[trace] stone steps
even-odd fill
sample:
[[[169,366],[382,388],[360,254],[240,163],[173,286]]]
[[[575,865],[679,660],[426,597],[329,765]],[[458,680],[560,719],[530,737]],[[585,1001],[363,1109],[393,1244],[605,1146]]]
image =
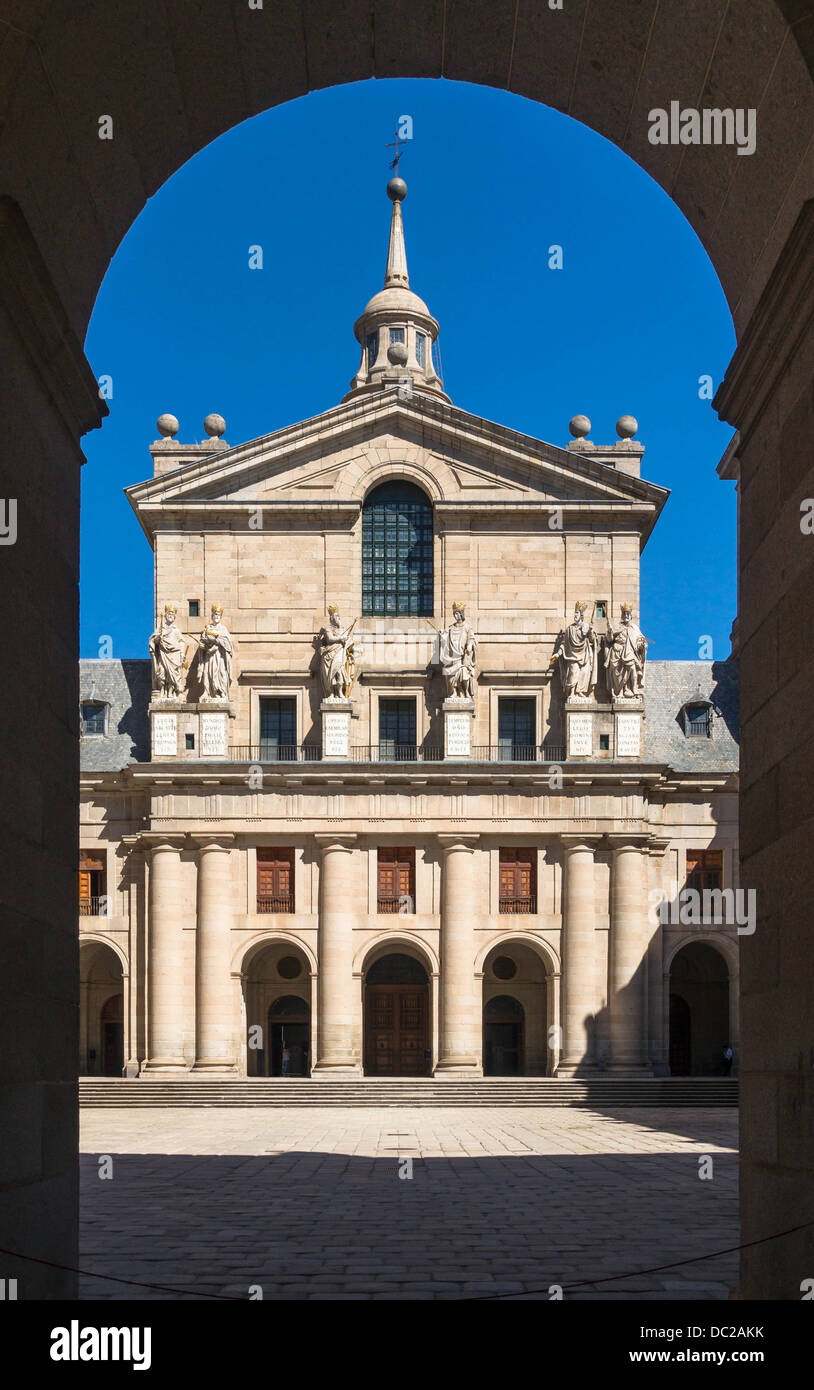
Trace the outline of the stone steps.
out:
[[[211,1080],[184,1077],[165,1079],[80,1078],[80,1104],[85,1107],[252,1107],[264,1106],[359,1107],[581,1107],[595,1109],[630,1107],[735,1107],[738,1103],[738,1080],[731,1078],[600,1078],[576,1081],[551,1078],[490,1078],[460,1081],[425,1078],[268,1079]]]

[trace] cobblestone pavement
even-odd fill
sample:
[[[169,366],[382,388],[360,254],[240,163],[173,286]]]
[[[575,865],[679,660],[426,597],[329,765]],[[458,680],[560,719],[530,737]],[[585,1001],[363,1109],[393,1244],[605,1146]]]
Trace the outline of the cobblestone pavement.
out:
[[[581,1284],[563,1293],[565,1299],[726,1299],[737,1278],[735,1253],[644,1275],[637,1272],[737,1245],[737,1113],[732,1110],[632,1110],[605,1112],[559,1109],[268,1109],[99,1109],[82,1111],[82,1270],[181,1290],[183,1294],[83,1277],[83,1298],[250,1297],[250,1286],[261,1286],[264,1299],[471,1299],[512,1294],[548,1300],[550,1285]],[[112,1154],[113,1179],[101,1180],[99,1158]],[[712,1157],[712,1179],[699,1178],[701,1155]]]

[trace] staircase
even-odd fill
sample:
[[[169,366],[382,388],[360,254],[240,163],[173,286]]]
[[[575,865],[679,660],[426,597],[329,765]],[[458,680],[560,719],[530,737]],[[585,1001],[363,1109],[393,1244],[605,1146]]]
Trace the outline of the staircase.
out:
[[[597,1110],[630,1107],[736,1107],[738,1103],[738,1081],[732,1078],[599,1078],[587,1080],[562,1080],[551,1078],[486,1078],[479,1080],[440,1080],[428,1078],[258,1079],[212,1080],[182,1077],[177,1079],[130,1079],[82,1078],[78,1087],[82,1107],[405,1107],[579,1107]]]

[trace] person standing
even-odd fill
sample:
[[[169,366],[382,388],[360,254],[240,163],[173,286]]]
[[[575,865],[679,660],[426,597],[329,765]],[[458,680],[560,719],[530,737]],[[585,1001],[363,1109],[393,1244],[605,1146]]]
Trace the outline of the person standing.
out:
[[[290,1075],[291,1071],[291,1054],[288,1046],[284,1044],[282,1052],[282,1074],[284,1077]]]

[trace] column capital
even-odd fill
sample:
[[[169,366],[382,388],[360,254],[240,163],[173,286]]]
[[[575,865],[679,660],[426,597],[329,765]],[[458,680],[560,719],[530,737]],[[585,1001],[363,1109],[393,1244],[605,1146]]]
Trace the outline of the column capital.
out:
[[[358,833],[340,833],[318,832],[312,837],[319,846],[321,852],[332,849],[351,851],[358,841]]]
[[[147,853],[163,850],[180,850],[186,842],[186,834],[179,832],[168,832],[146,831],[141,833],[139,838],[141,846]]]
[[[442,832],[437,834],[437,839],[445,852],[457,848],[472,852],[481,838],[480,833],[464,833]]]
[[[602,837],[599,833],[581,834],[574,832],[567,832],[559,835],[559,840],[566,853],[581,849],[595,850]]]
[[[196,848],[201,850],[212,849],[220,850],[227,852],[232,848],[236,840],[236,836],[232,833],[204,832],[192,832],[190,837]]]
[[[606,835],[607,842],[614,851],[620,851],[626,849],[647,850],[649,838],[647,832],[626,832],[611,832]]]
[[[664,837],[652,836],[648,843],[649,853],[654,857],[663,857],[665,854],[671,842],[670,837]]]

